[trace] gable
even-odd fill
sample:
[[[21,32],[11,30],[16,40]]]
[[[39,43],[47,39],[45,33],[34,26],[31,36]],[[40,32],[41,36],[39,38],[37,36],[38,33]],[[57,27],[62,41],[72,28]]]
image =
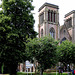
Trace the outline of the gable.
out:
[[[65,36],[66,40],[71,40],[71,36],[72,32],[67,30],[66,26],[64,24],[60,30],[60,42]]]

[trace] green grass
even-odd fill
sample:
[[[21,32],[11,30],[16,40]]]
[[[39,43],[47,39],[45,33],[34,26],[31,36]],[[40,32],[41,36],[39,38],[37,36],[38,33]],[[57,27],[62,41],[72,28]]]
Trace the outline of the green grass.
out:
[[[56,75],[56,72],[52,72],[50,73],[43,73],[43,75]],[[27,75],[27,73],[22,72],[18,72],[17,75]],[[62,75],[69,75],[66,73],[62,73]],[[31,75],[31,73],[28,73],[28,75]],[[35,73],[32,73],[32,75],[35,75]],[[57,75],[59,75],[58,72]],[[37,75],[39,75],[38,73]],[[71,75],[72,75],[72,74],[71,73]]]
[[[0,74],[1,75],[10,75],[8,74]]]
[[[22,72],[18,72],[17,75],[27,75],[27,73]],[[28,75],[31,75],[31,73],[28,73]],[[32,73],[32,75],[36,74],[34,73]]]
[[[50,73],[44,73],[44,75],[56,75],[56,73],[54,72]],[[68,73],[62,73],[62,75],[68,75]],[[57,75],[59,75],[58,72]],[[60,73],[60,75],[61,75],[61,74]],[[71,75],[72,75],[72,74],[71,73]]]

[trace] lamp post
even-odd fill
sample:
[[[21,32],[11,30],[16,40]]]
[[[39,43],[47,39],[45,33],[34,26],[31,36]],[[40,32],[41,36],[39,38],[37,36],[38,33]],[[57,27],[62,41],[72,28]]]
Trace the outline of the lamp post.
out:
[[[70,67],[68,63],[67,68],[68,75],[70,75]]]
[[[57,63],[56,65],[56,75],[57,75]]]

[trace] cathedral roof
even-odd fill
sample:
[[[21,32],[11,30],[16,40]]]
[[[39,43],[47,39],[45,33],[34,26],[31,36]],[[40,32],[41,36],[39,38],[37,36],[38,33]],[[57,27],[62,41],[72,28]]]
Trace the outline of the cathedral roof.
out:
[[[52,7],[58,9],[60,8],[56,5],[49,3],[45,2],[47,3],[44,3],[39,9],[39,11],[46,6]]]
[[[72,10],[72,11],[66,14],[65,17],[66,17],[74,13],[75,13],[75,10]]]
[[[72,34],[72,28],[68,28],[68,30],[65,25],[61,25],[60,28],[60,32],[65,29],[66,29],[66,30],[69,35],[69,36],[71,40]]]

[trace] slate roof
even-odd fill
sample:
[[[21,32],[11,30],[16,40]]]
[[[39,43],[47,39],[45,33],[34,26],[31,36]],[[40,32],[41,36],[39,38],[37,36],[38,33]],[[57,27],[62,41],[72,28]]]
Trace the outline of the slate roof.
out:
[[[52,7],[58,9],[59,9],[59,6],[49,3],[48,4],[47,2],[43,4],[39,9],[39,11],[45,7],[46,6]]]
[[[72,10],[72,11],[66,14],[65,17],[66,17],[74,13],[75,13],[75,10]]]

